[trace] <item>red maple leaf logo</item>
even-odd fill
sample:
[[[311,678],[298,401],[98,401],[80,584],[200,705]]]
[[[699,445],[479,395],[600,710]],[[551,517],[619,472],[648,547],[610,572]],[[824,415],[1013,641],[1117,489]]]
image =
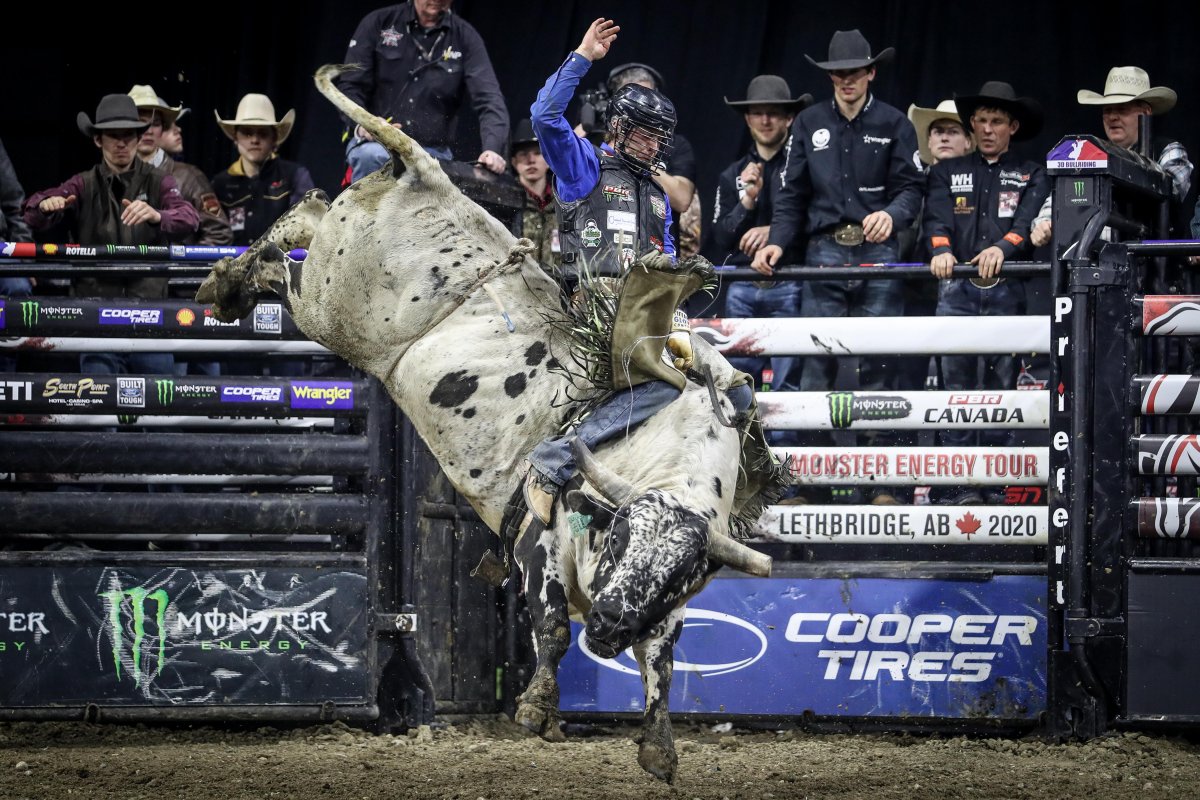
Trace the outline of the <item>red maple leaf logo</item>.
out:
[[[962,519],[956,521],[955,526],[969,539],[971,535],[977,533],[982,523],[968,511]]]

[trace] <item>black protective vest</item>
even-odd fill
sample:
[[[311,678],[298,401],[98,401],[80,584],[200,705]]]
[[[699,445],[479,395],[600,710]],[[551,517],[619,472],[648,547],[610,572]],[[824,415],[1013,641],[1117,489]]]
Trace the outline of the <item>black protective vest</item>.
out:
[[[647,176],[638,175],[613,155],[597,150],[600,163],[600,174],[597,183],[588,196],[570,203],[563,203],[556,198],[564,279],[572,285],[577,281],[584,262],[593,275],[620,276],[639,255],[652,248],[663,250],[667,203],[663,190]]]
[[[127,199],[131,201],[143,200],[155,209],[161,209],[161,184],[164,173],[135,157],[131,170],[122,175],[113,175],[99,165],[83,174],[83,196],[79,198],[80,208],[77,217],[77,234],[79,243],[85,245],[108,244],[133,245],[164,245],[170,243],[158,225],[142,224],[132,226],[121,224],[120,219],[123,208],[121,201]]]

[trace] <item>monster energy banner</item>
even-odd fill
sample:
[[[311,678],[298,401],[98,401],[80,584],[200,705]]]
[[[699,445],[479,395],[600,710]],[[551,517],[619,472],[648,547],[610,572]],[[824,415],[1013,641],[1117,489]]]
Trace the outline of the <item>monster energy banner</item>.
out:
[[[1200,475],[1200,437],[1193,435],[1143,435],[1134,438],[1133,444],[1137,463],[1138,473],[1142,475]]]
[[[1138,536],[1144,538],[1177,538],[1200,539],[1200,499],[1184,498],[1137,498],[1131,504],[1136,515]]]
[[[890,485],[977,485],[1045,484],[1048,479],[1048,449],[1044,447],[964,447],[960,448],[864,447],[799,447],[773,449],[779,457],[790,456],[794,483],[806,485],[829,485],[851,483],[874,483]]]
[[[368,595],[365,575],[346,571],[300,567],[208,570],[177,567],[20,567],[0,568],[0,705],[10,707],[97,703],[113,705],[246,704],[297,704],[362,702],[370,697]]]
[[[32,299],[0,298],[0,328],[5,334],[43,337],[184,338],[195,339],[264,339],[277,343],[281,339],[305,339],[280,302],[259,302],[245,318],[226,323],[217,319],[209,306],[175,300],[153,300],[121,299],[104,300],[57,297]]]
[[[1135,298],[1135,302],[1140,302],[1142,307],[1142,330],[1145,335],[1164,336],[1200,335],[1200,295],[1149,295],[1141,298]]]
[[[1134,384],[1140,394],[1140,411],[1144,415],[1200,414],[1200,377],[1182,374],[1134,375]]]
[[[298,410],[305,416],[325,416],[349,412],[366,413],[363,399],[366,382],[339,380],[292,380],[258,377],[231,377],[213,378],[198,376],[167,378],[151,376],[9,373],[0,380],[0,413],[83,412],[91,415],[106,413],[132,417],[157,414],[253,414],[257,416],[287,416]]]
[[[758,394],[759,413],[765,427],[775,430],[788,429],[940,429],[1009,428],[1042,429],[1048,426],[1049,396],[1044,390],[1012,390],[992,392],[800,392],[771,392]]]
[[[916,355],[929,354],[1004,354],[1049,352],[1050,325],[1048,317],[1004,316],[983,317],[821,318],[761,318],[695,319],[691,321],[693,333],[700,335],[725,355],[804,355],[843,356],[869,354]]]
[[[849,505],[845,506],[770,506],[758,522],[757,531],[761,541],[804,542],[826,542],[852,544],[1010,544],[1043,545],[1047,543],[1047,515],[1045,507],[1008,508],[995,506],[894,506]]]

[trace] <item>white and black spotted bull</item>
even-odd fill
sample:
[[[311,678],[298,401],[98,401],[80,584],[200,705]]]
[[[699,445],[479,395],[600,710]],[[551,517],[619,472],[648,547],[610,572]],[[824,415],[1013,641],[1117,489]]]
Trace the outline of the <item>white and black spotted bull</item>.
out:
[[[414,140],[349,101],[331,82],[346,67],[325,66],[315,76],[320,91],[391,151],[391,164],[347,188],[331,205],[322,192],[313,191],[239,258],[219,261],[196,296],[225,321],[246,316],[260,291],[275,291],[305,334],[381,380],[433,452],[451,482],[496,533],[519,483],[521,461],[540,440],[558,431],[572,381],[555,360],[570,357],[552,322],[563,318],[558,284],[530,257],[531,248],[463,194]],[[520,702],[516,719],[547,739],[560,739],[556,670],[569,645],[570,617],[584,621],[591,650],[609,658],[631,645],[641,667],[646,694],[645,726],[638,762],[656,776],[671,781],[677,764],[668,714],[673,645],[681,630],[684,603],[704,586],[721,564],[757,574],[769,573],[771,560],[730,538],[730,512],[739,471],[740,444],[738,430],[719,424],[707,389],[690,383],[676,402],[625,436],[580,459],[587,480],[560,495],[554,526],[521,534],[514,547],[533,621],[538,668]],[[729,388],[735,374],[726,361],[696,336],[697,363],[711,367],[718,390]],[[309,250],[304,262],[291,262],[283,253],[298,246]],[[730,401],[717,391],[725,418],[735,415]]]

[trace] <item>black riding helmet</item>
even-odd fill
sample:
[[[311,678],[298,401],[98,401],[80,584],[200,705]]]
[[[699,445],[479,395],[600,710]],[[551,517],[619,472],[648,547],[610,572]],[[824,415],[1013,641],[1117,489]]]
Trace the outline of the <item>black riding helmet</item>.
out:
[[[631,82],[617,90],[609,101],[606,114],[613,139],[612,146],[618,157],[632,167],[654,173],[661,172],[670,153],[677,116],[673,103],[665,96],[654,90]],[[657,144],[657,152],[647,156],[639,156],[627,147],[630,134],[635,130],[653,139]]]

